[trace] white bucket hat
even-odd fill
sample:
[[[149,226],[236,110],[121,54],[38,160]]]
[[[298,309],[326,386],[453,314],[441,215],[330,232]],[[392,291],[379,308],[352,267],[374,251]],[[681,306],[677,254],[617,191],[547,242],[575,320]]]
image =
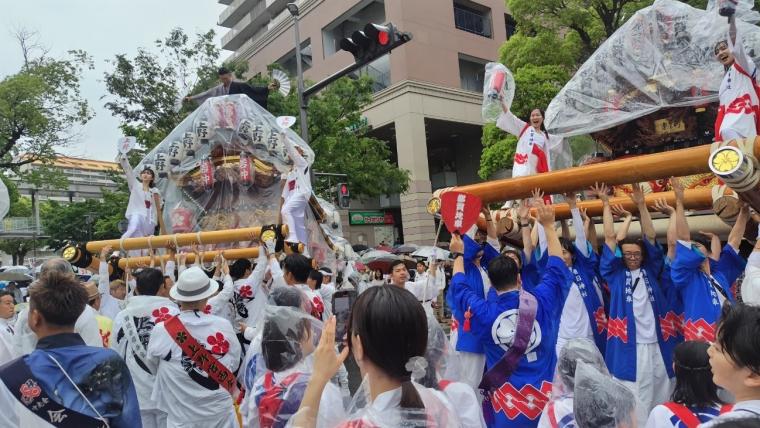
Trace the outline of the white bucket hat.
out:
[[[175,284],[170,290],[170,297],[176,301],[181,302],[194,302],[202,300],[212,296],[216,293],[219,288],[218,282],[209,278],[203,270],[197,266],[193,266],[183,271]]]

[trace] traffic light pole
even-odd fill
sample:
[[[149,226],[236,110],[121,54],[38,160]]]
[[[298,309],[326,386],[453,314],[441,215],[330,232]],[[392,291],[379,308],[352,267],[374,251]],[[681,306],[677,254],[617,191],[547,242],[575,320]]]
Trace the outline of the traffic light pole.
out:
[[[299,103],[301,137],[308,145],[309,141],[307,115],[307,106],[304,91],[304,83],[301,59],[300,37],[299,26],[299,15],[297,14],[293,16],[294,20],[294,27],[296,47],[297,82],[298,99]]]

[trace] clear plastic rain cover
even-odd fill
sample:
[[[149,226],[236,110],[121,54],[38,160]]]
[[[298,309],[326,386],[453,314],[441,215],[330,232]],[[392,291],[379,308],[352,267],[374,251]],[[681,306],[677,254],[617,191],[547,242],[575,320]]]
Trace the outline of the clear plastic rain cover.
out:
[[[168,233],[181,233],[241,228],[279,223],[281,197],[281,179],[285,178],[292,164],[284,146],[278,140],[279,127],[274,116],[245,95],[240,94],[210,98],[183,121],[141,161],[135,170],[141,170],[145,165],[153,167],[157,175],[156,184],[164,198],[164,218]],[[310,253],[321,263],[329,263],[332,256],[321,228],[311,211],[307,209],[306,224],[309,234]],[[304,156],[309,163],[313,163],[315,153],[293,130],[285,129],[286,136],[304,151]],[[235,244],[219,244],[220,249]]]
[[[717,101],[719,88],[724,74],[723,66],[716,60],[713,51],[716,42],[727,39],[728,25],[726,17],[719,15],[714,0],[709,2],[706,10],[696,9],[686,4],[672,0],[657,0],[652,6],[641,9],[598,48],[552,101],[546,111],[546,126],[550,134],[566,136],[580,135],[604,130],[649,114],[663,108],[698,105]],[[757,62],[760,54],[760,29],[749,22],[757,22],[759,15],[751,10],[753,2],[746,0],[740,0],[736,11],[738,31],[748,54]]]

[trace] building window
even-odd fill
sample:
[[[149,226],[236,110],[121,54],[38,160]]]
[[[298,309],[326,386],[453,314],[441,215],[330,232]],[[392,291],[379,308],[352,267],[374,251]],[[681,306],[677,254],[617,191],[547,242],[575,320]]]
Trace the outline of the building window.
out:
[[[460,84],[461,88],[468,91],[483,92],[485,65],[487,61],[461,54],[459,56]]]
[[[339,45],[341,39],[351,37],[353,31],[362,30],[367,23],[385,24],[385,11],[384,2],[376,0],[368,3],[361,2],[356,6],[334,20],[322,29],[323,45],[323,57],[326,58],[341,50]]]
[[[281,65],[284,70],[291,76],[297,76],[297,66],[295,48],[278,60],[275,62]],[[311,68],[312,64],[312,50],[310,40],[309,38],[301,43],[301,59],[302,71],[305,71]]]
[[[504,17],[505,17],[506,35],[507,40],[511,38],[517,31],[517,24],[513,17],[509,14],[505,14]]]
[[[465,31],[485,37],[492,38],[491,17],[491,9],[476,3],[464,0],[456,0],[453,5],[454,9],[454,16],[455,26],[457,29]]]

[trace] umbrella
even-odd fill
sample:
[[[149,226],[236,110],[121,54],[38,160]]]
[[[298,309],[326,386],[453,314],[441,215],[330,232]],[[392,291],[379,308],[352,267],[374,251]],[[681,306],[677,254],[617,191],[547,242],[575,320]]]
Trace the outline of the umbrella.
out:
[[[432,257],[438,260],[444,260],[448,258],[450,253],[448,250],[445,250],[438,247],[428,246],[423,246],[411,254],[412,256],[417,257],[425,258],[426,259]]]
[[[358,253],[366,250],[370,248],[366,245],[362,244],[355,244],[351,246],[353,250]]]
[[[397,254],[407,254],[412,253],[417,250],[419,246],[415,244],[403,244],[393,249],[393,252]]]
[[[375,247],[376,250],[390,252],[393,250],[392,248],[386,245],[379,245]]]
[[[390,270],[390,266],[394,261],[399,260],[399,256],[386,251],[378,250],[370,250],[361,256],[361,261],[366,264],[367,267],[372,270],[378,269],[384,272],[388,272]]]
[[[34,279],[30,275],[23,273],[19,271],[7,271],[3,272],[0,272],[0,280],[5,281],[15,281],[20,282],[27,281],[31,281]]]

